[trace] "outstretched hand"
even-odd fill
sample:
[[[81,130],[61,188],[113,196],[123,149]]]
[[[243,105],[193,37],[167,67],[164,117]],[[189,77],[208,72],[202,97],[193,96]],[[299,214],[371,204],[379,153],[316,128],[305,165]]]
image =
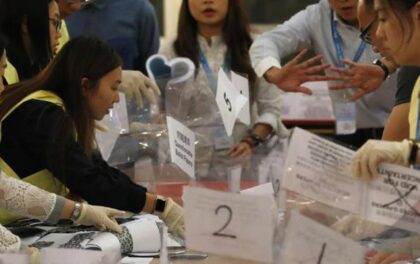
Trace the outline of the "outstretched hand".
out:
[[[344,64],[349,66],[349,68],[330,67],[329,70],[336,72],[341,74],[341,79],[343,82],[339,84],[330,87],[331,90],[345,89],[352,88],[357,88],[361,90],[352,96],[352,100],[356,100],[362,97],[367,94],[372,92],[379,88],[383,82],[385,73],[381,68],[375,65],[367,64],[361,64],[348,60],[343,60]]]
[[[309,88],[302,86],[303,83],[310,81],[320,81],[335,80],[339,78],[335,77],[327,76],[316,74],[326,69],[330,68],[330,64],[315,65],[323,59],[322,55],[318,55],[311,58],[302,62],[301,62],[308,50],[304,49],[290,61],[281,68],[276,68],[274,67],[268,70],[264,75],[267,81],[272,83],[282,90],[286,92],[298,92],[310,95],[313,93]]]

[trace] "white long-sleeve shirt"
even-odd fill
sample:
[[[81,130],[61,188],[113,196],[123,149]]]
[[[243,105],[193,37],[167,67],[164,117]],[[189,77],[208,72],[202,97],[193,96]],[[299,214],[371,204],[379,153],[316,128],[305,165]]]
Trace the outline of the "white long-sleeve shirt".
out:
[[[332,34],[331,15],[333,12],[327,0],[321,0],[318,4],[310,5],[306,9],[299,12],[283,24],[279,25],[274,29],[259,36],[254,42],[250,49],[250,53],[253,66],[258,76],[263,76],[266,71],[272,67],[281,67],[281,59],[305,48],[313,49],[317,54],[323,54],[323,62],[338,66],[338,62],[335,45]],[[383,127],[394,104],[396,89],[396,78],[394,74],[384,82],[380,88],[373,92],[356,101],[357,128],[366,128]],[[358,29],[344,23],[333,13],[333,20],[336,24],[338,33],[341,38],[341,45],[345,58],[353,59],[358,49],[361,42],[359,37],[360,33]],[[341,101],[345,98],[350,98],[358,89],[343,89],[345,90],[330,91],[330,95],[333,102]],[[379,58],[379,54],[374,53],[371,46],[367,45],[358,63],[371,63],[374,59]],[[336,74],[331,72],[326,72],[330,75]],[[332,85],[333,81],[328,84]]]
[[[288,133],[281,121],[281,96],[283,92],[273,85],[266,82],[264,78],[258,78],[257,82],[254,89],[255,93],[255,100],[250,102],[251,108],[255,111],[251,111],[251,126],[259,123],[268,124],[280,135],[284,135]],[[193,112],[200,116],[207,123],[219,125],[223,125],[215,99],[215,95],[210,86],[205,71],[200,64],[196,77],[193,82],[194,89],[197,89],[197,93],[194,97],[198,100],[193,100],[190,107],[194,108]],[[216,78],[219,70],[224,64],[227,47],[220,36],[212,37],[210,43],[204,38],[198,35],[198,42],[203,55],[206,57],[209,67]],[[169,60],[177,56],[173,48],[173,43],[172,41],[167,45],[162,46],[159,53],[166,56]],[[242,139],[243,133],[239,133],[235,138],[236,141]]]

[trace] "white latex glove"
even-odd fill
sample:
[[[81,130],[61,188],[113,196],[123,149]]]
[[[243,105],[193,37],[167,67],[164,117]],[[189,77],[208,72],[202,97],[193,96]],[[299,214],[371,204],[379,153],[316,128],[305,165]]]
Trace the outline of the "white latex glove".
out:
[[[408,160],[411,149],[411,142],[407,140],[401,142],[397,142],[374,140],[370,140],[362,146],[356,153],[353,159],[352,164],[352,173],[354,177],[358,177],[364,180],[369,181],[379,176],[378,169],[378,165],[383,162],[393,163],[401,165],[408,165]]]
[[[165,208],[163,212],[159,217],[163,220],[168,227],[168,231],[176,234],[183,238],[184,238],[185,229],[184,220],[184,209],[170,198],[166,198],[166,204]]]
[[[143,108],[144,105],[143,98],[144,96],[150,104],[155,105],[157,104],[157,99],[156,95],[159,96],[161,95],[160,89],[158,87],[153,81],[139,71],[127,70],[122,70],[122,82],[120,86],[120,91],[126,94],[127,99],[131,99],[134,95],[138,108]]]
[[[29,263],[32,264],[40,264],[40,253],[38,248],[33,247],[29,247],[25,250],[28,252],[29,256]]]
[[[382,232],[387,228],[387,226],[377,223],[364,220],[356,215],[350,214],[345,216],[331,225],[331,229],[332,229],[353,240],[359,240],[370,237],[375,237]]]
[[[75,222],[81,225],[94,225],[97,229],[102,231],[107,229],[116,232],[121,233],[122,229],[114,219],[115,216],[124,216],[126,212],[106,207],[98,206],[94,206],[86,204],[82,204],[81,213],[79,217]]]

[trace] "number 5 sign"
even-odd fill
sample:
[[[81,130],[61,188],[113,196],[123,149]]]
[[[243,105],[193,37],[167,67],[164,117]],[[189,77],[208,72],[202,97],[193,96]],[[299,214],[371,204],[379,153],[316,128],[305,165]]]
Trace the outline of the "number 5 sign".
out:
[[[275,224],[275,218],[276,208],[274,200],[272,196],[259,196],[222,192],[200,188],[185,186],[183,196],[185,211],[186,237],[186,246],[190,249],[234,257],[265,262],[272,262],[273,250],[273,236]]]
[[[218,74],[218,80],[216,98],[216,102],[220,111],[227,134],[231,137],[235,122],[240,115],[242,109],[248,101],[247,97],[241,94],[240,90],[234,86],[225,73],[221,68]],[[244,83],[238,76],[234,79],[238,79],[240,81],[236,81],[238,84],[245,83],[247,86],[247,79]]]

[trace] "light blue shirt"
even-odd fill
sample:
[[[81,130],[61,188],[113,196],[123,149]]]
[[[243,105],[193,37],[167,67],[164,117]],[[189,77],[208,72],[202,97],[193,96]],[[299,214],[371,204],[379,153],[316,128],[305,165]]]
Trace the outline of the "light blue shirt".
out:
[[[256,71],[258,76],[262,76],[270,67],[280,67],[281,59],[302,49],[307,48],[314,50],[318,54],[323,54],[323,62],[338,66],[338,61],[331,28],[331,9],[327,0],[322,0],[317,4],[311,5],[296,14],[290,19],[283,24],[279,25],[274,29],[261,35],[254,42],[250,49],[250,53],[253,66]],[[394,73],[384,82],[380,88],[356,101],[357,128],[368,128],[383,127],[395,102],[396,84],[396,77]],[[345,58],[352,59],[356,53],[360,45],[361,41],[359,37],[360,33],[359,29],[348,25],[344,23],[334,15],[333,20],[337,22],[337,30],[342,40],[341,44]],[[330,91],[330,95],[333,102],[343,101],[349,98],[359,90],[357,89],[343,89],[345,90]],[[370,45],[367,45],[358,63],[372,63],[373,60],[380,57],[379,54],[374,53]],[[330,76],[336,73],[327,72]],[[334,84],[331,81],[329,85]]]

